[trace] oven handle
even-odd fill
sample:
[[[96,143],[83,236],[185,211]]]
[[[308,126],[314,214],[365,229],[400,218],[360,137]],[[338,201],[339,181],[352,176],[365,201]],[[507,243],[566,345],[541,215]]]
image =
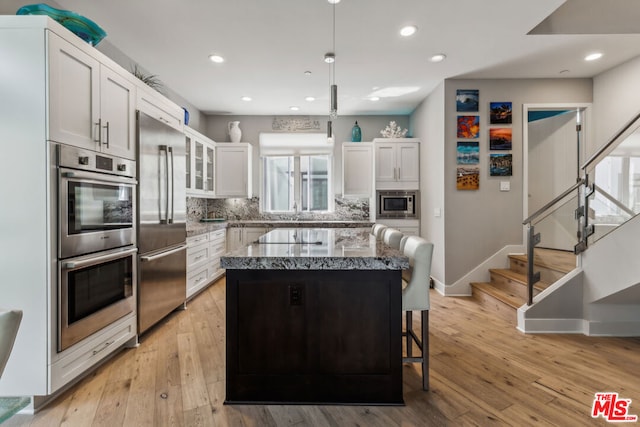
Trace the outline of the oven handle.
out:
[[[170,179],[171,187],[171,197],[170,201],[171,205],[171,213],[170,218],[168,214],[168,223],[171,224],[173,223],[174,215],[174,179],[175,181],[174,172],[174,164],[173,147],[168,147],[168,151],[171,155],[171,175]]]
[[[186,245],[182,245],[178,247],[169,251],[164,252],[160,254],[149,256],[143,256],[139,259],[143,262],[147,262],[156,260],[164,257],[181,251],[185,249],[186,249]]]
[[[126,257],[127,256],[135,253],[139,250],[136,248],[123,251],[84,260],[66,262],[62,265],[66,269],[73,269],[80,268],[93,265],[104,262]]]
[[[121,183],[134,185],[137,184],[137,180],[133,178],[123,177],[111,176],[107,174],[96,174],[88,172],[74,171],[65,172],[60,173],[63,178],[89,179],[99,182]]]

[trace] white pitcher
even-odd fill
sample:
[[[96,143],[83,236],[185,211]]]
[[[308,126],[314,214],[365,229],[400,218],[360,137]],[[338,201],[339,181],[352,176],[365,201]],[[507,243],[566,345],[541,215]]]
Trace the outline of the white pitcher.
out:
[[[235,143],[240,142],[242,134],[241,130],[239,127],[239,121],[230,121],[232,122],[228,122],[228,133],[230,137],[230,141]]]

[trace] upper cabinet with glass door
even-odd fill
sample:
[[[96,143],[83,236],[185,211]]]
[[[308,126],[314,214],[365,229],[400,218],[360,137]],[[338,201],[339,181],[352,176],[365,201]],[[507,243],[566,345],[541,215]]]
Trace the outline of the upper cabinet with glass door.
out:
[[[80,47],[69,42],[48,30],[49,50],[49,80],[50,84],[49,109],[49,139],[55,141],[135,160],[135,116],[136,86],[135,77],[116,66],[107,66],[101,61],[97,51],[88,45]]]
[[[186,161],[186,190],[188,195],[203,197],[214,197],[214,192],[215,188],[214,183],[215,173],[214,169],[215,157],[215,142],[189,127],[185,127]]]

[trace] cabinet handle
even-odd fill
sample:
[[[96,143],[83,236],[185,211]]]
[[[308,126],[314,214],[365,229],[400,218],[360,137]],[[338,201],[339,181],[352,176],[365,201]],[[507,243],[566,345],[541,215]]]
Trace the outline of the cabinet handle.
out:
[[[194,261],[197,261],[203,258],[205,256],[201,255],[196,257],[195,257]]]
[[[109,128],[109,122],[107,121],[105,126],[104,127],[106,130],[106,143],[105,141],[106,148],[109,148],[110,137]]]
[[[402,180],[401,179],[401,169],[402,168],[398,167],[398,181]]]
[[[205,278],[204,276],[200,276],[195,282],[195,284],[202,282]]]
[[[97,126],[97,130],[96,134],[97,138],[98,139],[94,138],[94,142],[101,144],[101,138],[102,122],[101,117],[96,124],[95,122],[95,125]]]

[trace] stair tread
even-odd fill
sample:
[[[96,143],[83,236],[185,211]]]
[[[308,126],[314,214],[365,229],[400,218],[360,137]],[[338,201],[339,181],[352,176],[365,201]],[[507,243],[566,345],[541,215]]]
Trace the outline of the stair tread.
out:
[[[525,275],[509,269],[489,269],[490,272],[495,273],[519,283],[524,286],[527,286],[527,276]],[[546,289],[550,284],[542,281],[540,281],[534,284],[534,288],[538,290],[542,290]]]
[[[559,250],[536,248],[535,251],[534,265],[567,274],[574,269],[576,265],[576,257],[573,253]],[[515,259],[527,263],[527,254],[510,254],[509,258]]]
[[[506,292],[502,290],[497,288],[490,283],[484,282],[474,282],[470,285],[479,291],[484,292],[513,308],[516,309],[526,303],[525,300],[512,293]]]

